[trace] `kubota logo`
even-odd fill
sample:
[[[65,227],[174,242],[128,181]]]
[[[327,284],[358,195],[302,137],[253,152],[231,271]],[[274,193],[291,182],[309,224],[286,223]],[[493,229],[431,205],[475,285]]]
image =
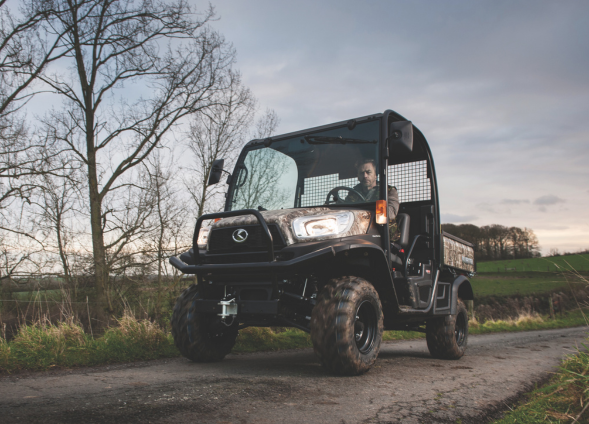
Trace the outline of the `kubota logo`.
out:
[[[247,231],[244,229],[238,229],[234,231],[232,235],[233,240],[237,243],[241,243],[245,241],[247,239],[248,235]]]

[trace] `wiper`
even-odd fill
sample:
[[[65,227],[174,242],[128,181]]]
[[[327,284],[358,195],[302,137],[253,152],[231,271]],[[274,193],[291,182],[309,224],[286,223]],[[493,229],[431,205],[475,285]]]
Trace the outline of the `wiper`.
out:
[[[344,138],[340,136],[339,137],[331,136],[304,136],[304,139],[310,144],[376,144],[378,140],[367,140],[348,138]]]

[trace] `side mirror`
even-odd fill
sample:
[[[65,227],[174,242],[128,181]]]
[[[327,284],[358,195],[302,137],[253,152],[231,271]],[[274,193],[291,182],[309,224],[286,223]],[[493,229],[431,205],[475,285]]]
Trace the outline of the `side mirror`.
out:
[[[224,159],[218,159],[213,162],[209,176],[209,177],[207,185],[217,184],[220,180],[222,175],[224,163]]]
[[[390,124],[389,133],[389,150],[391,151],[395,149],[400,147],[409,151],[410,153],[413,149],[413,129],[412,122],[408,121],[398,121]]]

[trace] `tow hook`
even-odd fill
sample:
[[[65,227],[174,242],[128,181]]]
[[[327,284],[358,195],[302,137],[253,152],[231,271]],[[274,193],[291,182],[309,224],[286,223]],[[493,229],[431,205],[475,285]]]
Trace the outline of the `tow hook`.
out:
[[[228,300],[222,300],[217,304],[222,307],[222,312],[217,316],[220,316],[223,323],[227,325],[225,321],[228,317],[232,317],[232,324],[236,314],[237,316],[238,306],[235,302],[235,298]]]

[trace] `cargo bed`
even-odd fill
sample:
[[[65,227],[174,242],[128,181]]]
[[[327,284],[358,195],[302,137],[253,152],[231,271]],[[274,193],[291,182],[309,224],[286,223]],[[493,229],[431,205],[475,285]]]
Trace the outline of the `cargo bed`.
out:
[[[443,263],[445,266],[470,273],[474,273],[476,270],[474,256],[474,245],[457,237],[445,232],[442,232],[444,250],[443,248]]]

